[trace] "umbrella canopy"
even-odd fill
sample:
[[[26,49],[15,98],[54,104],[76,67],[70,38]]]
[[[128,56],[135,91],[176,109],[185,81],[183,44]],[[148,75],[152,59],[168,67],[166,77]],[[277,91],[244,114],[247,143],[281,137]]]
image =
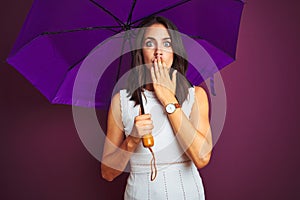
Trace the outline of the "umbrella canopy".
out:
[[[244,3],[240,0],[164,0],[143,1],[139,0],[112,0],[108,1],[92,0],[35,0],[24,24],[20,34],[7,60],[13,66],[29,80],[51,103],[62,104],[72,104],[72,92],[76,76],[82,63],[89,53],[100,43],[106,39],[121,32],[135,28],[145,18],[152,15],[161,15],[173,21],[181,32],[188,35],[197,41],[210,55],[219,70],[235,60],[237,42],[240,20]],[[96,105],[103,107],[109,103],[111,94],[115,81],[123,74],[130,69],[130,63],[126,57],[130,56],[120,56],[121,61],[115,61],[106,72],[111,75],[101,77],[100,83],[107,84],[106,89],[100,92],[101,98],[96,98]],[[192,84],[198,85],[208,77],[201,77],[191,66],[186,75]],[[87,101],[77,101],[79,106],[90,106]],[[212,71],[206,76],[211,76],[217,71]]]

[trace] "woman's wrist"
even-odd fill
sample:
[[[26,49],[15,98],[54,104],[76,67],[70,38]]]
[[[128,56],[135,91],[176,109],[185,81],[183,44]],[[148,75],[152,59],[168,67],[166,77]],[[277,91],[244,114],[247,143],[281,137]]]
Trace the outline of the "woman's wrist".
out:
[[[161,101],[162,104],[165,108],[168,104],[173,103],[178,103],[178,101],[175,96],[168,96],[167,98],[163,98]]]
[[[127,150],[127,151],[131,151],[131,152],[135,151],[135,150],[139,144],[141,140],[141,138],[135,137],[131,135],[130,134],[127,138],[127,144],[126,142]]]
[[[177,98],[176,98],[174,93],[173,93],[169,90],[166,91],[160,95],[158,97],[159,100],[164,107],[168,104],[171,103],[178,103]]]

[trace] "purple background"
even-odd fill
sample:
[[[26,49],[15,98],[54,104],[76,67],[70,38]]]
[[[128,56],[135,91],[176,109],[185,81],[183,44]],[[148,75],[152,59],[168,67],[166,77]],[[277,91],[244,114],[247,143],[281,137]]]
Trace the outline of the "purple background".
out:
[[[300,96],[297,81],[299,76],[300,30],[299,22],[300,14],[297,0],[287,2],[281,1],[262,0],[258,1],[249,1],[245,6],[242,18],[238,46],[237,61],[221,71],[227,94],[227,115],[224,129],[218,142],[215,147],[210,164],[201,171],[206,190],[207,200],[229,199],[234,200],[273,199],[300,199],[300,193],[298,189],[300,177],[298,171],[300,167],[299,157],[300,147],[299,108]],[[1,2],[0,15],[1,24],[0,39],[1,56],[0,79],[0,156],[1,160],[0,171],[0,199],[121,199],[125,184],[126,174],[118,178],[113,182],[106,182],[100,177],[99,162],[90,155],[81,142],[74,126],[71,107],[62,105],[52,105],[26,80],[13,68],[4,62],[19,32],[33,1],[12,0]]]

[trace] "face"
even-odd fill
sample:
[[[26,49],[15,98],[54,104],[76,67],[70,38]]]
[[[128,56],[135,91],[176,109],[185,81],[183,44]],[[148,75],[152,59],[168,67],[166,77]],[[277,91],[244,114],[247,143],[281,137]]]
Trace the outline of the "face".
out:
[[[143,41],[142,48],[145,64],[147,64],[147,66],[151,67],[153,62],[154,62],[154,59],[162,59],[162,61],[166,63],[167,68],[171,68],[173,61],[173,54],[172,43],[171,38],[167,30],[164,25],[160,24],[154,24],[146,28]]]

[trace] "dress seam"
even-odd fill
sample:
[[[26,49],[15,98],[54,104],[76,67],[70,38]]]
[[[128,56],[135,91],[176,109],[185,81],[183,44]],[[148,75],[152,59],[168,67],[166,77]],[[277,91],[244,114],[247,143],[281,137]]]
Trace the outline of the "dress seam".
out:
[[[199,200],[201,197],[199,187],[195,178],[195,175],[193,170],[191,167],[191,170],[193,178],[194,181],[198,192]]]
[[[134,197],[135,187],[133,187],[132,192],[131,198],[132,198]],[[135,175],[133,175],[133,185],[135,185]],[[134,199],[132,199],[132,200],[133,200]]]
[[[186,200],[186,196],[183,183],[181,172],[181,170],[179,170],[179,173],[181,185],[183,193],[184,199],[185,200]]]
[[[147,175],[148,185],[147,194],[148,192],[148,200],[150,200],[150,182],[148,176],[149,178],[150,174],[148,171]]]
[[[156,165],[172,165],[175,164],[173,165],[178,164],[182,164],[192,161],[190,160],[183,160],[185,161],[181,161],[166,163],[156,163]],[[132,166],[149,166],[152,164],[146,163],[136,163],[132,164]]]
[[[166,178],[165,171],[163,173],[164,183],[166,198],[168,200],[169,199],[168,196],[167,186],[166,182]]]

